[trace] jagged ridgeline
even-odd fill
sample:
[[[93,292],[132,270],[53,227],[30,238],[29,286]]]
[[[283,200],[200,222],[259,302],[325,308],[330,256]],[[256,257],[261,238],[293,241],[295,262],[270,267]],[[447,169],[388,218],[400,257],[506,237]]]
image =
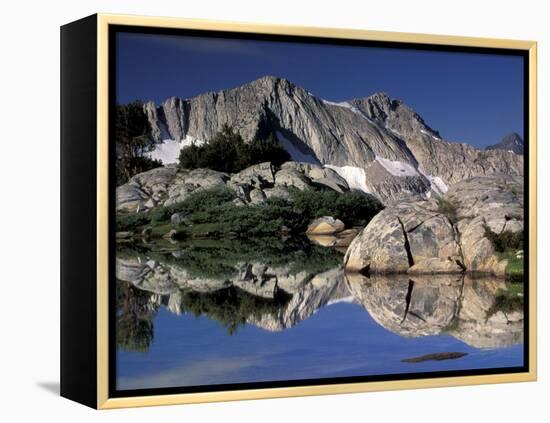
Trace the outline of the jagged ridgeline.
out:
[[[330,167],[346,180],[350,188],[372,193],[384,201],[395,199],[406,193],[423,196],[432,193],[444,193],[448,186],[469,177],[500,173],[522,175],[524,158],[505,149],[480,150],[466,144],[443,140],[437,131],[429,127],[417,113],[405,104],[382,93],[363,98],[336,103],[324,100],[287,80],[271,76],[267,76],[239,87],[216,92],[210,92],[188,99],[173,97],[158,105],[148,101],[142,106],[142,113],[147,121],[151,149],[144,154],[165,164],[177,163],[181,147],[202,144],[214,138],[227,124],[247,142],[266,139],[273,133],[294,160]]]

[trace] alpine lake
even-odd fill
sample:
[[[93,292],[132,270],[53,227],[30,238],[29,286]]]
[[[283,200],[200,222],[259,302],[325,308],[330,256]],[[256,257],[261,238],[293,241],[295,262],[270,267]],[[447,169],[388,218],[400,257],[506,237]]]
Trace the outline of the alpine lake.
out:
[[[251,241],[233,239],[173,240],[161,239],[117,242],[116,261],[116,389],[125,390],[303,380],[318,380],[362,376],[378,376],[451,371],[521,367],[524,359],[523,282],[490,276],[476,277],[466,274],[430,275],[372,275],[345,272],[342,264],[345,248],[335,247],[330,237],[287,237],[282,236]]]

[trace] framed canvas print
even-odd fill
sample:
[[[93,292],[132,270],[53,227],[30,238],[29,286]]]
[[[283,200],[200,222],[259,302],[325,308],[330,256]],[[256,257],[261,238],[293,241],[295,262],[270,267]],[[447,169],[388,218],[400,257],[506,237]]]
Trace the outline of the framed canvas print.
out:
[[[95,408],[105,408],[536,380],[536,42],[319,28],[258,25],[165,18],[94,15],[61,27],[61,395]]]

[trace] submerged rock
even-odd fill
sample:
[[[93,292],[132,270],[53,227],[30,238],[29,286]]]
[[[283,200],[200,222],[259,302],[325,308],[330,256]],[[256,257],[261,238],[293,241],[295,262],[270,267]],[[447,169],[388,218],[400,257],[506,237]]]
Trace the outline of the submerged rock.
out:
[[[469,354],[460,352],[445,352],[443,353],[437,353],[427,354],[422,356],[404,359],[400,361],[410,363],[419,363],[427,361],[439,361],[455,359],[461,358]]]

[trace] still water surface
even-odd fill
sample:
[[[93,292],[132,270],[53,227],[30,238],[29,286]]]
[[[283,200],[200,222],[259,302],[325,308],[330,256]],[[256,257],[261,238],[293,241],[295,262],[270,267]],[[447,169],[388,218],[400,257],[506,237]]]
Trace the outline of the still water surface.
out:
[[[117,253],[117,330],[116,385],[119,390],[287,380],[511,367],[523,366],[523,311],[498,310],[495,300],[510,287],[503,280],[495,278],[472,278],[460,276],[376,276],[346,275],[341,268],[341,254],[332,250],[314,246],[306,242],[254,244],[203,242],[204,243],[137,246],[122,248]],[[402,360],[449,352],[466,354],[454,359],[407,362]]]

